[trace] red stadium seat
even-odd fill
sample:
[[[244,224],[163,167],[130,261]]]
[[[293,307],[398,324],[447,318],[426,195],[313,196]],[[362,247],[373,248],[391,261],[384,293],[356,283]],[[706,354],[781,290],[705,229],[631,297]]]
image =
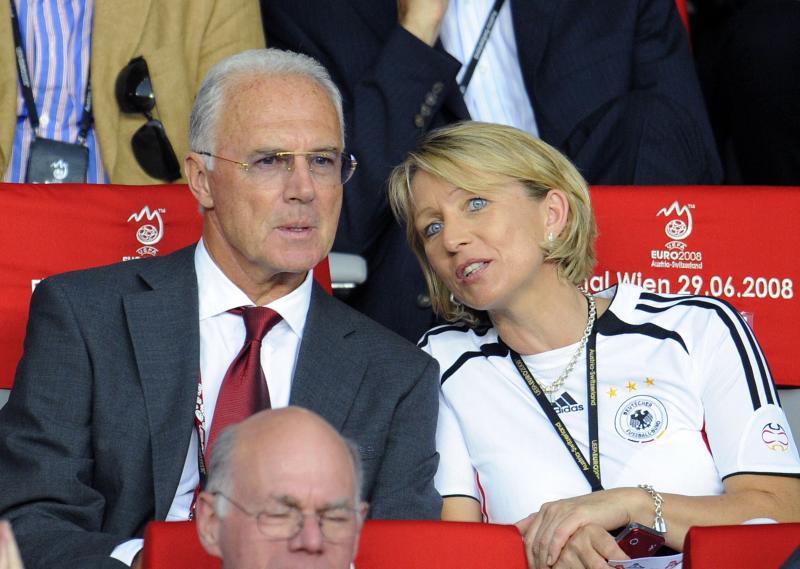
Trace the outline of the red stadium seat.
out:
[[[185,185],[132,186],[69,184],[50,185],[0,184],[0,210],[3,214],[0,232],[3,254],[0,258],[0,281],[2,288],[0,301],[0,388],[11,388],[15,369],[21,355],[31,292],[37,281],[56,273],[107,264],[149,255],[164,255],[197,241],[201,235],[202,220],[195,200]],[[326,258],[315,268],[315,277],[330,293],[331,289],[329,266]]]
[[[689,30],[689,22],[688,15],[687,0],[676,0],[677,9],[686,27],[687,31]]]
[[[357,569],[477,569],[495,568],[512,569],[527,569],[522,539],[515,526],[487,524],[426,521],[370,521],[365,524],[355,565]],[[208,555],[200,544],[193,522],[151,522],[146,529],[143,556],[143,569],[219,569],[220,561]]]
[[[727,300],[748,318],[768,361],[775,384],[787,387],[800,387],[800,368],[797,363],[794,334],[788,334],[800,319],[800,304],[797,297],[800,284],[800,266],[793,252],[800,248],[800,187],[734,186],[592,186],[591,196],[599,230],[597,245],[598,264],[588,284],[590,290],[597,291],[623,280],[634,282],[656,293],[682,293],[711,295]],[[757,215],[766,206],[769,213]]]
[[[779,569],[796,548],[800,547],[800,523],[779,524],[691,527],[684,543],[684,552],[683,569],[716,569],[720,568],[733,569]]]
[[[478,523],[423,521],[397,521],[371,520],[365,524],[355,565],[357,569],[484,569],[489,568],[528,569],[521,535],[515,526]]]
[[[144,548],[142,554],[142,569],[221,569],[221,560],[206,553],[198,538],[194,522],[186,522],[151,522],[146,528],[144,538]]]

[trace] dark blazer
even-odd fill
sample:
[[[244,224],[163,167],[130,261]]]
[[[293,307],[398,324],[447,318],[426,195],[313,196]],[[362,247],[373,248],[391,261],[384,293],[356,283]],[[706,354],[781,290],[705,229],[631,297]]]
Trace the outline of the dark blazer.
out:
[[[147,521],[165,519],[179,482],[192,431],[199,365],[198,293],[192,246],[171,255],[54,276],[37,285],[32,300],[24,352],[8,402],[0,412],[0,517],[11,518],[28,569],[63,567],[122,567],[107,556],[118,543],[142,534]],[[328,296],[315,284],[289,401],[316,411],[358,444],[364,464],[364,496],[370,503],[373,518],[439,518],[441,503],[432,481],[438,462],[434,438],[438,405],[438,364],[402,339]]]
[[[722,175],[689,50],[688,39],[672,0],[515,0],[510,2],[521,69],[542,139],[566,152],[592,184],[715,183]],[[469,116],[454,79],[461,65],[441,49],[428,46],[397,25],[396,0],[268,0],[261,3],[268,45],[306,52],[324,63],[343,92],[347,127],[347,145],[359,160],[359,169],[347,185],[335,250],[361,254],[368,260],[368,281],[353,297],[352,304],[385,325],[415,341],[432,322],[430,311],[418,302],[426,292],[422,275],[388,206],[384,188],[389,172],[428,130]]]

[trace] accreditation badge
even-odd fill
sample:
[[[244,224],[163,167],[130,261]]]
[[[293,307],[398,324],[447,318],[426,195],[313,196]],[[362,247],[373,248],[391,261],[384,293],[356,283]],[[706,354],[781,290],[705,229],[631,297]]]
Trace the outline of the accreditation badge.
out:
[[[36,137],[32,144],[31,143],[25,182],[30,183],[43,183],[47,184],[60,183],[85,183],[88,169],[88,148],[83,145]]]

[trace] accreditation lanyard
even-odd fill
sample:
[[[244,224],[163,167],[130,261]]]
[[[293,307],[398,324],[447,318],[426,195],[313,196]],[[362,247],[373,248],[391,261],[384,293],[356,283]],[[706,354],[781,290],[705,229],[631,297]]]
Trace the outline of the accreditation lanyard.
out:
[[[590,454],[591,462],[587,460],[567,428],[553,409],[546,395],[531,373],[520,355],[509,347],[512,360],[533,395],[551,423],[556,433],[562,441],[589,484],[593,492],[603,489],[601,481],[599,449],[597,391],[596,348],[596,339],[597,333],[595,324],[591,331],[586,343],[586,358],[588,403],[587,407],[589,428]]]
[[[10,0],[12,25],[18,74],[27,111],[34,132],[38,135],[39,117],[35,104],[31,81],[31,77],[22,40],[18,16],[14,0]],[[90,80],[88,77],[82,116],[80,123],[77,144],[84,145],[93,120]]]
[[[192,501],[189,510],[189,519],[193,520],[199,494],[205,487],[207,479],[206,444],[207,439],[204,403],[201,377],[199,374],[198,381],[198,386],[195,410],[195,426],[198,438],[198,447],[197,462],[199,478],[199,482],[194,491]]]
[[[500,11],[506,0],[495,0],[485,22],[474,50],[471,58],[459,83],[459,89],[462,95],[464,95],[470,82],[482,54],[485,48]]]

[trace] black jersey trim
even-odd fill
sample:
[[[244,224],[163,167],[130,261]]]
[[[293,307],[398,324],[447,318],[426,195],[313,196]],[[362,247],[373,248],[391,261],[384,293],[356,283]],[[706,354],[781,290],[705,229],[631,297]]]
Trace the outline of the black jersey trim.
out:
[[[761,376],[767,404],[775,404],[776,400],[771,381],[771,373],[763,355],[749,327],[735,308],[724,300],[702,296],[666,297],[651,293],[641,293],[640,299],[669,305],[661,307],[644,304],[638,304],[635,309],[653,313],[663,312],[674,306],[685,305],[714,311],[727,328],[739,355],[747,382],[754,410],[759,409],[762,404],[758,391],[753,365],[747,355],[742,335],[737,332],[733,318],[737,319],[745,335],[752,351]]]
[[[638,324],[632,324],[621,320],[612,311],[606,311],[603,315],[602,319],[598,321],[598,333],[604,336],[612,336],[628,334],[639,334],[662,340],[672,340],[678,343],[688,355],[688,349],[682,337],[678,333],[666,329],[652,323]]]
[[[800,473],[792,473],[770,472],[743,471],[742,471],[738,471],[724,476],[720,479],[723,481],[731,477],[739,475],[754,475],[773,476],[795,478],[800,478]]]
[[[492,357],[490,356],[506,357],[509,352],[508,348],[503,344],[499,343],[489,343],[481,346],[479,351],[464,352],[441,376],[441,386],[451,376],[464,364],[470,359],[478,357]]]
[[[424,348],[428,343],[430,337],[447,332],[453,331],[465,333],[472,331],[476,336],[481,337],[485,335],[491,327],[483,326],[475,328],[470,328],[466,323],[456,323],[458,324],[444,325],[432,329],[426,332],[420,339],[416,345],[420,348]]]
[[[448,494],[446,495],[442,495],[442,498],[453,498],[460,497],[472,499],[480,504],[480,500],[476,498],[473,496],[465,494]]]

